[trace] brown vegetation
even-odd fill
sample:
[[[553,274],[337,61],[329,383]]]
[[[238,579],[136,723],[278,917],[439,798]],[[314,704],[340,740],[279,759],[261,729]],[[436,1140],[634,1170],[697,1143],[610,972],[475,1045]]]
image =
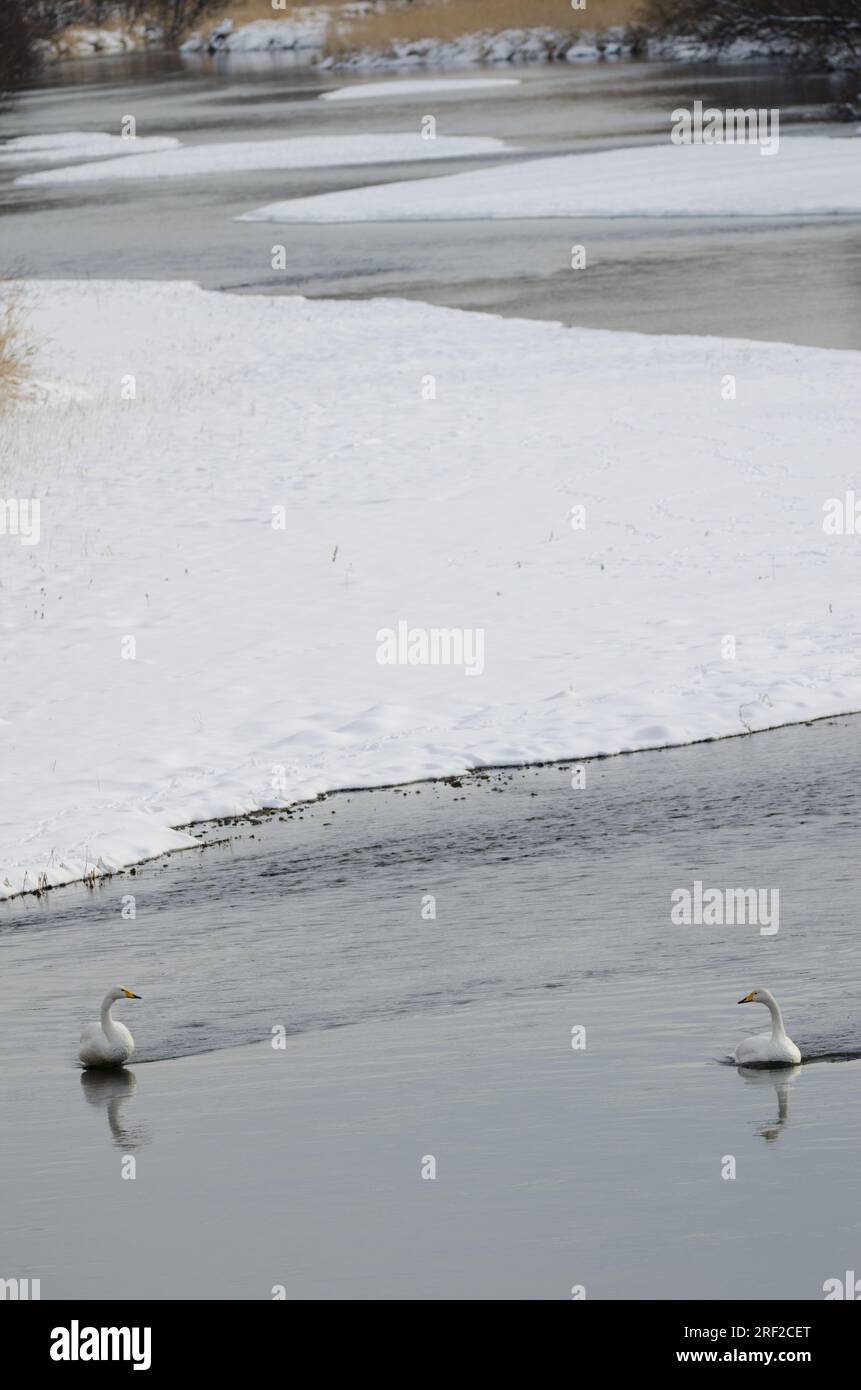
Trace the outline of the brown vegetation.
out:
[[[26,311],[20,288],[10,284],[0,284],[0,413],[25,393],[35,350],[26,333]]]
[[[385,50],[391,43],[429,38],[451,41],[468,34],[483,32],[500,32],[506,29],[544,27],[568,31],[599,31],[632,21],[642,0],[587,0],[587,9],[573,10],[569,0],[413,0],[409,4],[394,5],[379,13],[370,13],[354,20],[340,22],[333,46],[355,48],[366,46]]]

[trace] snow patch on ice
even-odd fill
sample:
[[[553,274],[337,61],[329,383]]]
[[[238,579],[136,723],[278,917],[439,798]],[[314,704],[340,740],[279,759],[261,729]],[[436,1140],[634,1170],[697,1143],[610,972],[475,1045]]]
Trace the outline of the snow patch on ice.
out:
[[[102,132],[61,132],[55,134],[19,137],[0,144],[0,164],[55,162],[78,158],[110,157],[119,155],[139,157],[144,154],[175,149],[181,142],[173,137],[124,136]]]
[[[138,179],[155,179],[257,170],[338,167],[482,156],[502,153],[511,148],[495,137],[441,136],[426,141],[417,131],[409,133],[296,137],[280,140],[240,141],[189,146],[164,152],[47,170],[17,177],[17,186],[39,186]]]
[[[240,220],[314,223],[591,217],[681,216],[771,216],[861,212],[861,146],[853,138],[781,137],[778,153],[767,156],[756,145],[670,145],[653,146],[541,159],[423,180],[405,180],[286,201],[244,215]]]
[[[430,93],[450,92],[457,94],[465,90],[475,90],[495,92],[500,89],[521,85],[521,80],[517,78],[456,78],[431,78],[392,80],[384,82],[369,82],[321,93],[320,99],[330,101],[376,100],[377,98],[414,97],[418,100]]]

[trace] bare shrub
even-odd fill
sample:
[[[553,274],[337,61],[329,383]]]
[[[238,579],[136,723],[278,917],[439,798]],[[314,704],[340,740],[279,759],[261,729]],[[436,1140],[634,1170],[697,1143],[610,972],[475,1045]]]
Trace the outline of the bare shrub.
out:
[[[775,51],[797,54],[819,60],[836,55],[848,56],[861,66],[861,0],[647,0],[645,13],[647,21],[658,33],[697,38],[717,52],[740,40],[748,40],[773,47]]]

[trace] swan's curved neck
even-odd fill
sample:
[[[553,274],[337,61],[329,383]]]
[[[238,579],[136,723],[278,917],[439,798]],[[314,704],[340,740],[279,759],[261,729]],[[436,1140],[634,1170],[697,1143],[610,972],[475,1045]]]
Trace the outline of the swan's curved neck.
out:
[[[772,998],[765,1001],[770,1013],[772,1021],[772,1040],[786,1036],[784,1024],[781,1011],[777,1001]]]
[[[114,1001],[110,995],[103,1000],[100,1013],[100,1018],[103,1031],[110,1039],[113,1035],[114,1031],[114,1022],[111,1011],[112,1005]]]

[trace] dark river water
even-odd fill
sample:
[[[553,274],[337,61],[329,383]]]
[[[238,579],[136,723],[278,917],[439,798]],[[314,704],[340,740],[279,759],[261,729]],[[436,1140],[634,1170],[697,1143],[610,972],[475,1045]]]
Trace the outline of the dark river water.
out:
[[[75,886],[0,909],[0,1096],[4,1179],[0,1231],[7,1272],[42,1279],[43,1296],[268,1297],[278,1285],[292,1298],[567,1298],[577,1284],[592,1298],[821,1298],[824,1281],[857,1267],[861,1072],[861,1046],[861,971],[856,906],[861,720],[854,717],[723,742],[596,761],[575,790],[569,768],[528,769],[387,791],[339,794],[293,814],[210,831],[230,842],[161,860],[92,890]],[[755,926],[674,926],[671,893],[695,882],[779,888],[779,932],[764,937]],[[131,1072],[82,1076],[73,1065],[78,1031],[114,980],[144,996],[116,1009],[135,1032],[139,1051]],[[772,988],[808,1064],[784,1072],[739,1070],[725,1061],[737,1041],[765,1025],[765,1010],[735,1003],[757,984]],[[126,1258],[118,1285],[114,1232],[120,1229]],[[120,1165],[133,1156],[136,1180],[123,1181]],[[420,1176],[428,1157],[438,1164],[434,1182]]]
[[[577,788],[567,767],[534,768],[385,791],[338,794],[290,814],[200,830],[213,845],[155,862],[89,890],[79,886],[0,905],[1,1277],[41,1278],[43,1297],[270,1297],[279,1286],[292,1298],[568,1298],[581,1285],[589,1298],[822,1298],[822,1285],[861,1260],[861,971],[856,906],[861,721],[857,716],[707,745],[595,761]],[[232,221],[239,212],[286,197],[416,174],[413,166],[248,174],[85,188],[17,189],[0,169],[0,215],[6,272],[42,277],[188,278],[225,291],[363,296],[388,295],[607,328],[717,334],[861,348],[859,220],[537,222],[275,228]],[[319,90],[342,83],[271,60],[225,66],[154,56],[63,65],[2,117],[4,135],[113,129],[131,112],[141,132],[195,141],[415,128],[416,104],[318,103]],[[717,105],[780,105],[783,128],[810,128],[853,83],[762,69],[620,64],[518,70],[516,94],[439,100],[447,133],[498,135],[540,154],[664,139],[670,109],[700,96]],[[670,921],[671,894],[695,883],[779,890],[780,928],[679,926]],[[78,1032],[115,982],[144,996],[116,1008],[138,1041],[132,1070],[83,1078],[75,1063]],[[725,1059],[740,1038],[765,1026],[765,1011],[735,1002],[758,984],[772,988],[808,1064],[784,1073],[739,1071]],[[594,270],[572,278],[568,254],[573,241],[595,245]],[[289,275],[261,272],[273,239],[287,244]]]

